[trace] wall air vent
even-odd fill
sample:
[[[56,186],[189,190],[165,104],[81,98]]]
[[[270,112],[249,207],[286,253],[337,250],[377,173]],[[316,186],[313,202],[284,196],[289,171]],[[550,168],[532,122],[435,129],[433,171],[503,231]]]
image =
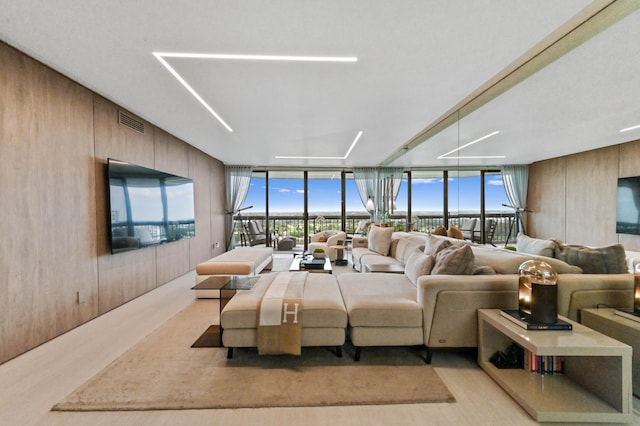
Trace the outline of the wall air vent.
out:
[[[138,119],[133,117],[122,111],[119,111],[118,118],[119,124],[125,126],[138,132],[144,135],[145,131],[145,126],[143,122]]]

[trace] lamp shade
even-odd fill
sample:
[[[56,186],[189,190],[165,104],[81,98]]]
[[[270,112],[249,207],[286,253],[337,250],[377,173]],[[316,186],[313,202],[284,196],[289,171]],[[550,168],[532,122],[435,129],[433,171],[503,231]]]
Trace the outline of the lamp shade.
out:
[[[546,324],[553,324],[557,322],[557,274],[553,267],[544,261],[536,260],[529,260],[521,264],[519,268],[520,280],[519,298],[521,311],[530,308],[531,316],[534,321]]]

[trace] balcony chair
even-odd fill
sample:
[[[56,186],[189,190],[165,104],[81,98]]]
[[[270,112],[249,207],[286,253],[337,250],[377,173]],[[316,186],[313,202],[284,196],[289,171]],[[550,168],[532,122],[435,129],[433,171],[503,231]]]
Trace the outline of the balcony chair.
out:
[[[495,247],[495,244],[491,243],[493,238],[496,230],[497,224],[496,220],[488,218],[489,219],[485,219],[485,243],[490,244]],[[481,223],[479,219],[473,232],[472,241],[478,243],[482,243],[482,238]]]
[[[462,233],[463,239],[468,240],[472,240],[475,228],[477,223],[479,222],[477,218],[467,218],[463,219],[462,223],[459,228]]]
[[[250,220],[245,226],[245,231],[248,236],[249,244],[250,246],[254,246],[260,244],[266,244],[267,238],[266,234],[263,229],[261,224],[254,220]]]

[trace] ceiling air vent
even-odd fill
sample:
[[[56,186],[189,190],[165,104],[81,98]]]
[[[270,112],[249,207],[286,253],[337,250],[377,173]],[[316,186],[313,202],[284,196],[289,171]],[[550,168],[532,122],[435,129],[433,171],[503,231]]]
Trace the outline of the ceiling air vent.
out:
[[[118,120],[119,120],[119,124],[130,128],[142,134],[146,133],[145,132],[145,127],[143,122],[138,119],[133,117],[122,111],[119,111],[119,115]]]

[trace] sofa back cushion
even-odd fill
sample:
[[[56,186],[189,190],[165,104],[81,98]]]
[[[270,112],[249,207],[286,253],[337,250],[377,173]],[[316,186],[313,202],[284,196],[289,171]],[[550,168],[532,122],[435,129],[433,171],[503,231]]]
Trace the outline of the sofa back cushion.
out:
[[[391,238],[393,231],[393,227],[386,227],[372,226],[369,233],[368,238],[368,248],[373,251],[385,256],[389,254],[389,251],[391,242]]]
[[[431,272],[432,275],[472,275],[475,268],[474,263],[474,254],[470,246],[465,244],[462,245],[454,244],[440,251],[435,258],[435,264]]]
[[[433,235],[430,235],[427,239],[425,244],[424,253],[428,255],[437,256],[438,252],[452,245],[451,241],[445,238],[441,238]]]
[[[552,240],[548,240],[532,238],[522,233],[517,236],[516,248],[518,252],[520,252],[535,255],[550,257],[555,257],[555,252],[557,248],[557,243]]]
[[[414,252],[408,259],[405,265],[405,269],[404,273],[407,278],[415,285],[417,285],[417,281],[420,276],[426,275],[430,274],[435,262],[434,257],[423,253],[418,252]]]
[[[593,248],[577,245],[568,245],[560,244],[556,251],[557,258],[564,261],[569,264],[582,268],[583,272],[587,274],[611,274],[624,273],[628,272],[625,249],[621,244],[616,244],[604,247],[597,248]]]
[[[390,246],[389,255],[397,260],[403,264],[406,264],[409,258],[413,253],[420,252],[419,248],[409,240],[404,238],[401,238],[392,240]]]

